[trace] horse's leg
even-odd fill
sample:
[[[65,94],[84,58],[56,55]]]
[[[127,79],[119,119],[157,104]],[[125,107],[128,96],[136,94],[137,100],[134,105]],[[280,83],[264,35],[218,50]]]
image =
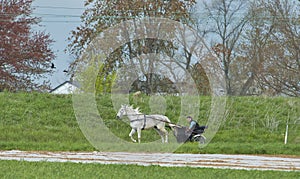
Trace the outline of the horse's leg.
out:
[[[154,129],[156,130],[161,137],[162,141],[163,144],[164,142],[164,135],[162,131],[156,127]]]
[[[137,129],[138,137],[138,143],[142,142],[141,141],[141,128],[139,128]]]
[[[132,137],[133,135],[136,131],[136,129],[132,129],[130,133],[129,134],[130,137],[133,142],[138,142]]]
[[[162,135],[164,140],[165,138],[165,141],[163,142],[168,143],[168,131],[163,127],[159,129],[163,134]]]

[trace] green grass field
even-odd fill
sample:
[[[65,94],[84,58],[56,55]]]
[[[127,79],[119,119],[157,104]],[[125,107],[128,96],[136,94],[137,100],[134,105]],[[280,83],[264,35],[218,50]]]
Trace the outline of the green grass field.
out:
[[[186,143],[175,151],[179,153],[201,153],[246,154],[271,154],[300,155],[300,98],[275,98],[253,97],[231,97],[227,99],[226,108],[226,121],[223,121],[218,132],[213,139],[206,147],[199,149],[197,143]],[[1,92],[0,97],[0,150],[9,150],[13,149],[24,150],[76,151],[90,151],[97,150],[87,140],[81,131],[76,120],[73,109],[72,96],[66,95],[57,95],[33,93],[13,93]],[[109,95],[97,96],[97,106],[106,126],[117,136],[124,140],[130,141],[128,134],[131,129],[127,124],[115,118],[116,114]],[[171,119],[178,119],[180,108],[180,101],[179,97],[169,96],[165,96],[168,106],[166,110],[166,115]],[[205,96],[200,98],[200,116],[198,120],[199,124],[205,124],[209,115],[211,99]],[[146,113],[150,111],[148,103],[149,101],[149,96],[143,96],[138,100],[131,99],[131,103],[136,107],[139,106],[142,111]],[[142,131],[142,138],[145,142],[159,139],[158,134],[153,130]],[[287,119],[289,119],[289,128],[288,143],[284,145],[284,137]]]
[[[180,153],[211,153],[234,154],[253,154],[300,155],[300,135],[299,131],[300,103],[300,98],[275,98],[253,97],[229,97],[226,104],[226,121],[223,121],[218,132],[211,142],[204,148],[199,148],[197,143],[185,143],[174,152]],[[59,151],[92,151],[97,150],[87,140],[80,129],[73,110],[72,96],[66,95],[57,95],[33,93],[15,93],[1,92],[0,97],[0,150],[36,150]],[[86,164],[12,161],[0,161],[0,178],[184,178],[273,178],[299,178],[299,172],[256,171],[237,170],[192,168],[187,167],[177,168],[153,166],[145,167],[141,166]],[[129,142],[128,134],[131,128],[125,123],[115,119],[115,112],[109,95],[97,96],[97,106],[106,126],[117,136]],[[171,119],[178,117],[180,109],[180,98],[167,95],[166,100],[168,105],[166,115]],[[211,101],[210,97],[201,97],[199,123],[205,124],[209,115]],[[143,95],[139,100],[129,99],[135,107],[139,106],[145,114],[150,111],[148,105],[149,97]],[[158,139],[158,135],[153,131],[143,131],[143,140],[148,141]],[[287,119],[289,124],[288,144],[284,145],[284,136]]]
[[[149,178],[154,179],[161,178],[180,179],[185,178],[192,179],[196,178],[215,179],[219,178],[226,179],[251,179],[255,178],[270,179],[290,179],[299,177],[299,172],[262,171],[257,171],[253,170],[249,171],[245,170],[212,169],[183,167],[168,167],[152,166],[122,165],[109,165],[73,163],[62,163],[40,162],[9,161],[8,161],[0,161],[0,178],[47,178],[98,178],[120,178],[125,179],[133,178],[142,179]]]

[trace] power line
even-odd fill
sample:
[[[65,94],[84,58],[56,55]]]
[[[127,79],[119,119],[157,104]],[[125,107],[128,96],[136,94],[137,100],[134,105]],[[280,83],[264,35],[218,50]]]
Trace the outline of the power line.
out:
[[[70,18],[80,18],[81,16],[82,15],[67,14],[47,13],[33,13],[30,15],[37,16],[43,16],[40,18],[54,18],[58,19],[65,18],[63,19]],[[143,17],[145,16],[135,16],[119,15],[121,16],[115,15],[114,16],[108,15],[101,15],[97,16],[93,16],[94,18],[109,19],[131,19],[136,18]],[[294,17],[292,18],[279,18],[276,16],[268,15],[266,16],[260,17],[260,19],[271,19],[273,18],[285,20],[291,19],[289,20],[295,20],[299,19]],[[207,13],[201,12],[193,12],[192,15],[197,15],[198,18],[204,19],[208,19],[211,17],[206,14]],[[77,20],[42,20],[42,22],[57,22],[61,23],[66,22],[73,22],[71,23],[77,22],[81,22],[81,20],[75,21]],[[53,8],[58,9],[56,8],[65,9],[85,9],[83,8],[61,7],[53,6],[52,6],[36,6],[34,7],[47,8]],[[4,13],[2,14],[0,14],[0,16],[13,16],[16,14]],[[177,15],[181,13],[179,12],[174,12],[171,14],[168,15]],[[126,10],[124,11],[115,11],[118,12],[129,12]],[[0,19],[0,21],[6,21],[8,20],[3,19]],[[256,18],[258,17],[254,17],[252,18]]]
[[[54,21],[48,20],[44,20],[40,23],[81,23],[81,21],[67,21],[69,20],[63,21],[58,21],[52,20]]]
[[[46,16],[63,17],[81,17],[81,15],[68,14],[64,14],[48,13],[32,13],[32,15],[42,16]],[[95,17],[114,18],[126,18],[139,17],[138,13],[137,15],[129,16],[131,15],[126,16],[122,15],[106,15],[92,16]],[[201,15],[197,17],[209,17],[211,16],[207,14],[202,12],[194,12],[189,14],[194,15]],[[160,14],[163,15],[177,15],[184,14],[186,13],[174,12],[170,14]],[[9,13],[1,13],[0,15],[5,16],[13,16],[17,14]],[[266,15],[260,18],[266,18],[277,17],[279,16],[273,15]],[[242,13],[236,13],[237,18]],[[118,11],[121,12],[126,12],[124,11]],[[145,17],[147,17],[146,15]]]
[[[45,13],[47,14],[41,13],[32,13],[32,15],[41,16],[46,16],[61,17],[77,17],[75,18],[80,17],[82,17],[80,15],[76,15],[62,14],[51,14]]]
[[[77,10],[82,10],[86,9],[86,8],[70,7],[56,6],[32,6],[33,8],[48,9],[62,9],[66,10],[64,9]]]

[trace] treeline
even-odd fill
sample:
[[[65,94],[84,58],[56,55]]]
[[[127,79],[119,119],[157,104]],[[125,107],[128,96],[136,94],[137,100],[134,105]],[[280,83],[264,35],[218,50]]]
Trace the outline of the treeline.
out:
[[[66,51],[76,59],[70,65],[69,73],[73,79],[81,82],[82,87],[102,93],[114,91],[141,91],[147,94],[160,93],[198,93],[206,95],[214,93],[232,95],[241,95],[300,96],[300,32],[299,28],[300,16],[300,2],[288,0],[260,0],[246,1],[242,0],[188,1],[148,1],[144,2],[139,0],[125,1],[95,0],[85,2],[86,9],[81,17],[82,24],[72,31],[69,39],[70,43]],[[9,24],[26,24],[27,26],[38,23],[38,19],[27,17],[32,12],[30,0],[26,0],[26,11],[22,11],[20,3],[14,4],[3,0],[1,14],[7,19],[0,22],[5,30],[1,31],[2,44],[0,68],[0,90],[7,89],[11,91],[18,90],[37,90],[44,89],[48,86],[33,83],[39,78],[52,71],[51,65],[54,55],[48,47],[52,42],[47,35],[40,33],[42,40],[30,40],[30,31],[21,32],[20,28],[14,29]],[[19,36],[28,37],[20,44],[29,47],[25,41],[29,41],[39,47],[36,51],[18,47],[13,49],[13,56],[8,53],[10,49],[7,39],[16,43]],[[19,33],[9,34],[12,29]],[[24,23],[20,21],[26,19],[31,20]],[[45,49],[42,53],[40,46]],[[15,8],[16,14],[12,12]]]
[[[96,50],[100,53],[104,53],[104,57],[100,61],[104,63],[105,70],[99,73],[108,77],[121,68],[126,68],[116,82],[120,86],[121,81],[126,83],[130,82],[131,86],[126,88],[132,91],[141,91],[148,94],[155,93],[173,93],[179,91],[181,87],[186,86],[197,89],[200,94],[211,94],[216,89],[230,95],[275,95],[300,96],[300,54],[299,9],[300,5],[299,1],[281,0],[257,0],[253,1],[233,0],[219,0],[210,2],[190,1],[149,1],[145,2],[135,1],[126,2],[122,1],[115,3],[111,1],[99,1],[87,2],[87,8],[82,17],[83,25],[75,30],[70,38],[71,42],[68,49],[71,54],[80,57],[89,45],[93,44],[93,39],[105,30],[108,35],[113,34],[125,41],[108,54],[105,54],[104,47]],[[144,27],[146,36],[154,32],[164,33],[165,38],[152,38],[136,39],[132,36],[138,35],[130,29],[140,30],[143,24],[138,21],[146,17],[167,18],[183,24],[197,32],[196,39],[190,34],[186,35],[188,31],[177,28],[175,24],[169,25],[174,31],[163,29],[161,24],[149,22],[152,26]],[[133,20],[134,26],[121,29],[122,33],[110,30],[119,23]],[[193,83],[187,83],[187,76],[179,76],[174,66],[182,69],[192,77]],[[70,66],[74,73],[82,61],[81,57]],[[124,80],[130,75],[134,80]],[[177,36],[177,42],[169,40]],[[154,58],[145,54],[157,54]],[[108,46],[101,44],[107,48],[111,43],[107,42]],[[214,77],[222,80],[217,82]],[[171,87],[168,81],[172,81]],[[157,64],[159,60],[163,62]],[[174,64],[169,63],[171,60]]]

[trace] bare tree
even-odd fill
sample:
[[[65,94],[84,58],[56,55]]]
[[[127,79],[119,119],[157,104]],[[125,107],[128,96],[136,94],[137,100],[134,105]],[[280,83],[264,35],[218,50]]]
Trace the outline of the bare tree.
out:
[[[232,78],[235,83],[235,89],[239,89],[238,92],[239,95],[257,95],[262,93],[261,83],[259,82],[258,78],[263,72],[264,65],[267,60],[268,62],[267,55],[268,51],[272,50],[271,33],[274,28],[273,23],[276,20],[266,13],[263,1],[255,1],[250,4],[249,9],[249,20],[244,30],[241,41],[241,45],[240,45],[235,49],[239,56],[235,59],[231,68]]]
[[[231,95],[235,94],[236,89],[233,88],[233,84],[234,82],[231,75],[231,66],[236,56],[235,52],[235,48],[239,45],[239,40],[245,26],[248,21],[247,12],[247,3],[243,0],[216,0],[209,3],[204,3],[205,9],[209,16],[211,29],[210,28],[209,33],[214,52],[222,63],[226,84],[226,90],[227,94]]]

